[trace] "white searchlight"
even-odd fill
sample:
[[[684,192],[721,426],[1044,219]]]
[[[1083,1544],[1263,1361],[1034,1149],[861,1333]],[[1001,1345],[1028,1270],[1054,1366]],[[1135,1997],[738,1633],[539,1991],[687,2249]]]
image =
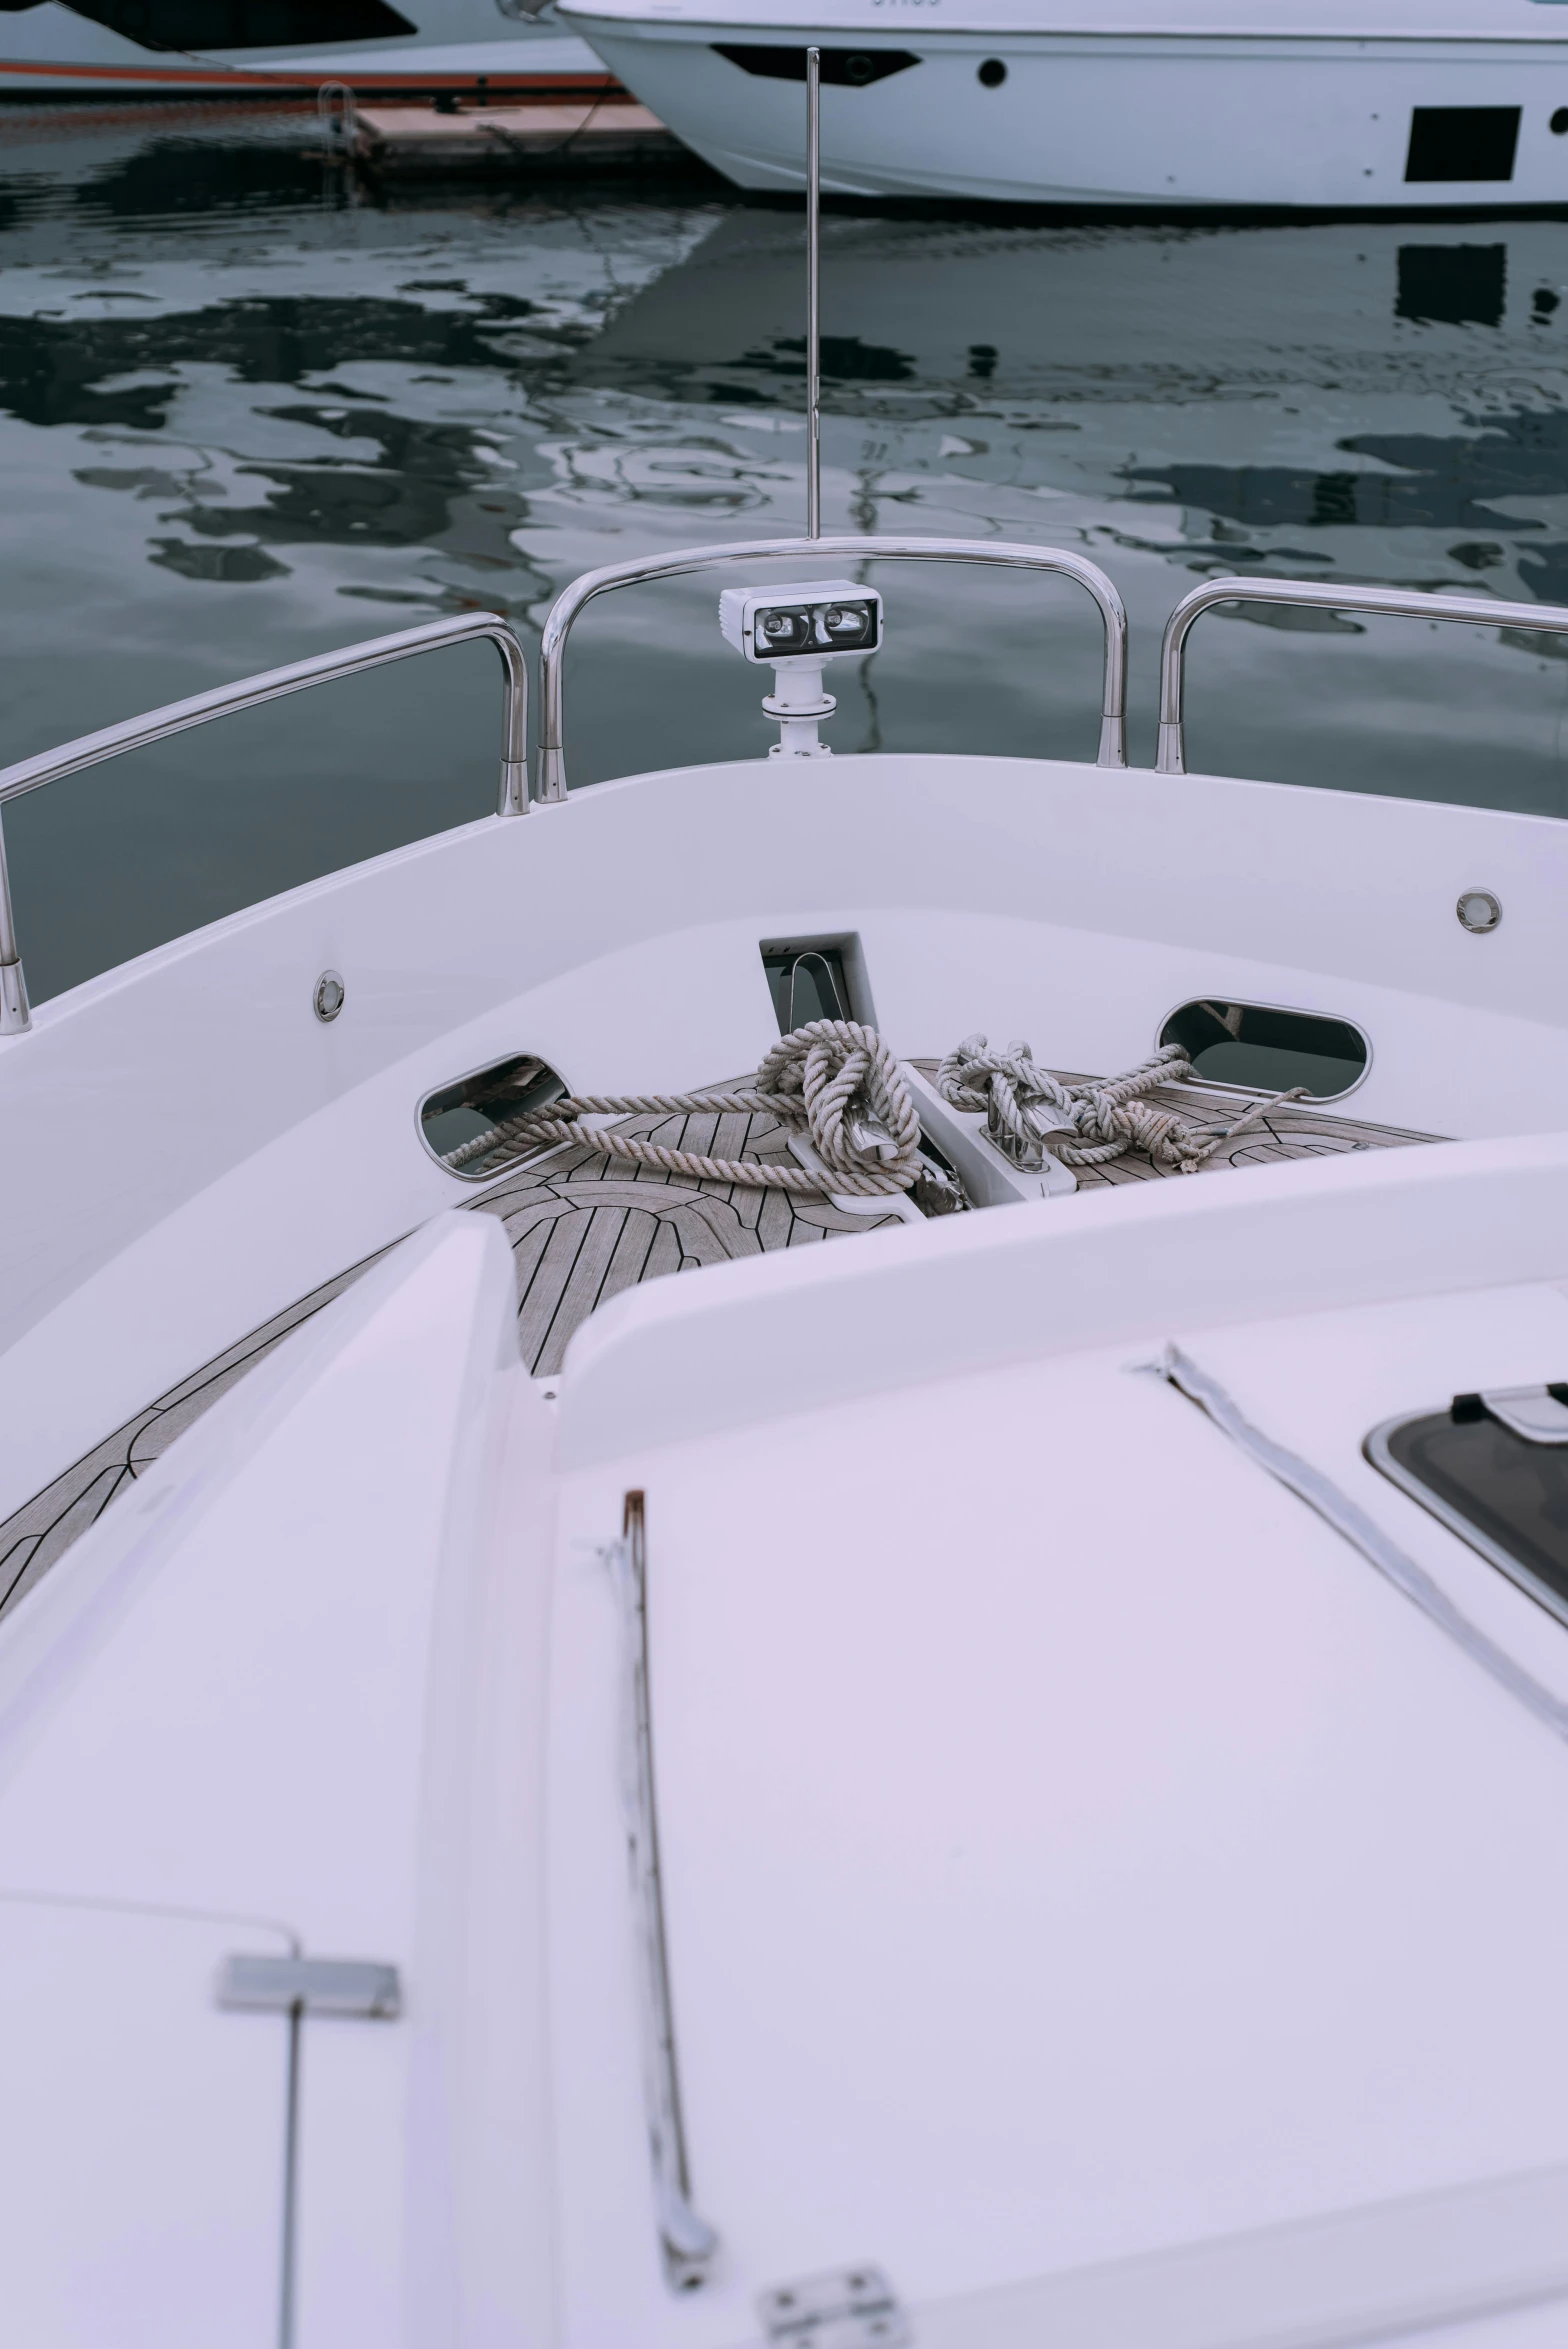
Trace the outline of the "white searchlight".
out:
[[[774,668],[775,690],[762,704],[765,714],[780,724],[780,741],[769,750],[772,757],[813,758],[832,755],[818,737],[819,722],[832,714],[837,701],[823,689],[822,674],[827,659],[877,650],[882,640],[882,600],[879,592],[844,579],[783,584],[769,589],[735,588],[722,591],[719,608],[721,633],[749,662]]]

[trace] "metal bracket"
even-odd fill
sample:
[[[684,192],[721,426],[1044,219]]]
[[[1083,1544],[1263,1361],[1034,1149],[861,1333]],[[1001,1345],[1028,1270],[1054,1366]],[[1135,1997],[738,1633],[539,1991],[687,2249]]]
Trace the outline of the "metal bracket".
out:
[[[1032,1171],[1018,1167],[988,1138],[984,1115],[955,1110],[917,1069],[905,1061],[900,1069],[911,1094],[923,1130],[952,1163],[970,1200],[977,1208],[1075,1193],[1077,1176],[1046,1148],[1039,1168]]]
[[[1568,1388],[1555,1382],[1538,1386],[1481,1391],[1477,1401],[1488,1415],[1527,1443],[1549,1446],[1568,1446]],[[1455,1398],[1454,1417],[1460,1417],[1460,1398]],[[1463,1416],[1480,1416],[1478,1411]]]
[[[217,1987],[217,2004],[224,2009],[371,2019],[396,2019],[402,2012],[400,1983],[396,1966],[385,1962],[234,1953],[224,1961]]]
[[[883,2271],[868,2265],[819,2275],[770,2290],[759,2297],[758,2305],[769,2349],[904,2349],[914,2338]]]

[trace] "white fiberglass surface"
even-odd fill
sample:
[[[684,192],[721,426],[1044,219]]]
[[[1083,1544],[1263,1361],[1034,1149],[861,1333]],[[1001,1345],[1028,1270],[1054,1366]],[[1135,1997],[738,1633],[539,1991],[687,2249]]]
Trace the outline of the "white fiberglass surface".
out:
[[[1080,0],[945,0],[939,20],[909,8],[892,17],[881,0],[659,0],[656,11],[643,0],[584,0],[561,8],[562,17],[573,22],[591,18],[635,24],[657,41],[665,29],[681,25],[789,37],[867,34],[919,47],[939,45],[948,31],[962,37],[989,32],[1027,36],[1062,31],[1230,32],[1379,34],[1417,31],[1435,39],[1447,34],[1525,34],[1549,49],[1560,37],[1541,13],[1541,0],[1506,0],[1483,11],[1474,0],[1383,0],[1374,17],[1365,0],[1333,0],[1307,10],[1300,0],[1215,0],[1198,16],[1190,0],[1116,0],[1087,14]]]
[[[236,2349],[272,2349],[278,2338],[285,2148],[286,2023],[283,2016],[221,2013],[212,1994],[219,1967],[233,1949],[281,1955],[289,1944],[277,1927],[253,1918],[159,1914],[156,1909],[0,1897],[0,1994],[9,2023],[4,2054],[5,2124],[0,2133],[0,2218],[7,2337],[44,2349],[208,2349],[218,2339]]]
[[[569,2340],[731,2341],[750,2292],[791,2276],[874,2257],[912,2303],[1565,2160],[1568,2047],[1552,2026],[1568,1943],[1567,1753],[1322,1524],[1122,1349],[910,1390],[650,1454],[572,1481],[564,1499],[557,1587],[554,1951]],[[634,2011],[612,1937],[624,1887],[618,1849],[585,1845],[579,1803],[613,1812],[613,1608],[584,1544],[610,1536],[625,1482],[647,1490],[654,1720],[675,2016],[697,2198],[727,2243],[726,2285],[709,2309],[673,2308],[656,2279],[636,2104]],[[604,2210],[626,2208],[620,2256],[605,2256]],[[1568,1341],[1568,1304],[1544,1304]]]
[[[818,763],[791,780],[791,823],[778,823],[778,773],[763,761],[645,776],[402,851],[212,927],[42,1007],[33,1030],[0,1046],[0,1100],[9,1132],[49,1137],[49,1148],[9,1151],[0,1174],[0,1389],[22,1440],[0,1465],[11,1507],[149,1400],[307,1291],[397,1238],[459,1193],[419,1142],[417,1103],[461,1072],[527,1049],[591,1092],[685,1088],[753,1069],[778,1032],[758,945],[763,938],[859,933],[876,1022],[902,1054],[941,1053],[973,1030],[1028,1039],[1045,1065],[1108,1073],[1144,1058],[1174,1006],[1199,996],[1293,1006],[1355,1021],[1371,1040],[1371,1065],[1349,1113],[1420,1132],[1468,1135],[1554,1130],[1568,1105],[1568,1031],[1555,1022],[1560,897],[1568,878],[1568,834],[1552,820],[1229,781],[1033,762],[880,756]],[[1458,895],[1490,886],[1506,910],[1496,933],[1470,936],[1454,917]],[[311,1010],[318,973],[344,975],[345,1009],[327,1026]]]
[[[294,1336],[173,1448],[0,1633],[0,1893],[37,1896],[0,1909],[0,1978],[27,2045],[6,2055],[7,2275],[43,2346],[277,2340],[284,2018],[220,2013],[213,1994],[221,1956],[291,1947],[316,1957],[373,1957],[416,1986],[397,2022],[306,2020],[300,2073],[297,2349],[396,2337],[408,2295],[435,2341],[455,2338],[446,2193],[490,2089],[523,2112],[484,2166],[509,2182],[513,2250],[536,2222],[537,2182],[523,2186],[538,2090],[515,2079],[535,2017],[515,2012],[528,1929],[509,1916],[508,1993],[484,2035],[483,2080],[466,2099],[451,2078],[473,2060],[464,2028],[489,1958],[464,1940],[470,1905],[509,1910],[470,1876],[471,1840],[484,1837],[500,1784],[475,1773],[492,1508],[516,1386],[511,1256],[490,1218],[440,1220]],[[515,1866],[529,1879],[532,1820],[507,1780]],[[475,2237],[487,2189],[476,2184],[461,2221]]]
[[[1560,2299],[1541,2305],[1524,2307],[1478,2320],[1400,2336],[1396,2349],[1560,2349],[1568,2323],[1568,2313]]]

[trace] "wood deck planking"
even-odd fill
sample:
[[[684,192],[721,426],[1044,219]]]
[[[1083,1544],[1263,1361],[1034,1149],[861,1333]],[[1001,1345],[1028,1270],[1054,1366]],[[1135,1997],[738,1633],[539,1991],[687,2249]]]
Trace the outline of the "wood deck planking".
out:
[[[865,1215],[837,1210],[825,1196],[704,1181],[611,1159],[577,1145],[564,1145],[492,1177],[480,1193],[454,1203],[501,1219],[513,1251],[518,1286],[519,1340],[525,1363],[536,1375],[558,1371],[574,1330],[601,1304],[639,1282],[710,1264],[876,1229],[894,1219],[869,1199]],[[15,1604],[123,1488],[290,1331],[341,1294],[376,1257],[313,1291],[146,1407],[0,1525],[0,1612]],[[1426,1141],[1433,1138],[1335,1117],[1306,1104],[1290,1104],[1213,1155],[1202,1172]],[[784,1130],[766,1113],[724,1112],[692,1116],[648,1114],[623,1121],[625,1129],[678,1149],[794,1165]],[[1175,1085],[1151,1097],[1205,1123],[1222,1126],[1241,1115],[1246,1099]],[[1103,1167],[1078,1170],[1080,1189],[1168,1178],[1168,1171],[1131,1152]],[[935,1061],[915,1064],[934,1074]]]

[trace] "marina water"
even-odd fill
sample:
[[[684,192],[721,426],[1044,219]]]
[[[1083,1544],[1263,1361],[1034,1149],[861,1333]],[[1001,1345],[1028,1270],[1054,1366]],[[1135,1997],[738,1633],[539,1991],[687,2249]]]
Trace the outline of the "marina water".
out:
[[[496,608],[530,639],[556,590],[584,568],[697,541],[789,534],[803,516],[803,266],[799,208],[743,198],[699,173],[637,183],[372,191],[322,159],[308,113],[157,109],[112,114],[12,109],[0,121],[0,499],[5,517],[0,735],[5,760],[232,677],[455,609]],[[1158,631],[1183,591],[1217,572],[1325,577],[1568,601],[1568,222],[1105,222],[863,208],[831,212],[824,229],[824,528],[1047,541],[1084,550],[1117,579],[1133,620],[1132,758],[1152,761]],[[24,951],[39,1000],[204,919],[490,808],[500,713],[494,657],[481,646],[322,690],[73,778],[7,811]],[[1256,609],[1202,629],[1190,660],[1191,759],[1218,771],[1568,815],[1568,661],[1562,639]],[[887,648],[839,679],[835,745],[1093,755],[1098,622],[1068,587],[1008,574],[883,568]],[[597,606],[575,637],[566,720],[571,781],[765,750],[755,681],[719,642],[712,580],[647,587]]]

